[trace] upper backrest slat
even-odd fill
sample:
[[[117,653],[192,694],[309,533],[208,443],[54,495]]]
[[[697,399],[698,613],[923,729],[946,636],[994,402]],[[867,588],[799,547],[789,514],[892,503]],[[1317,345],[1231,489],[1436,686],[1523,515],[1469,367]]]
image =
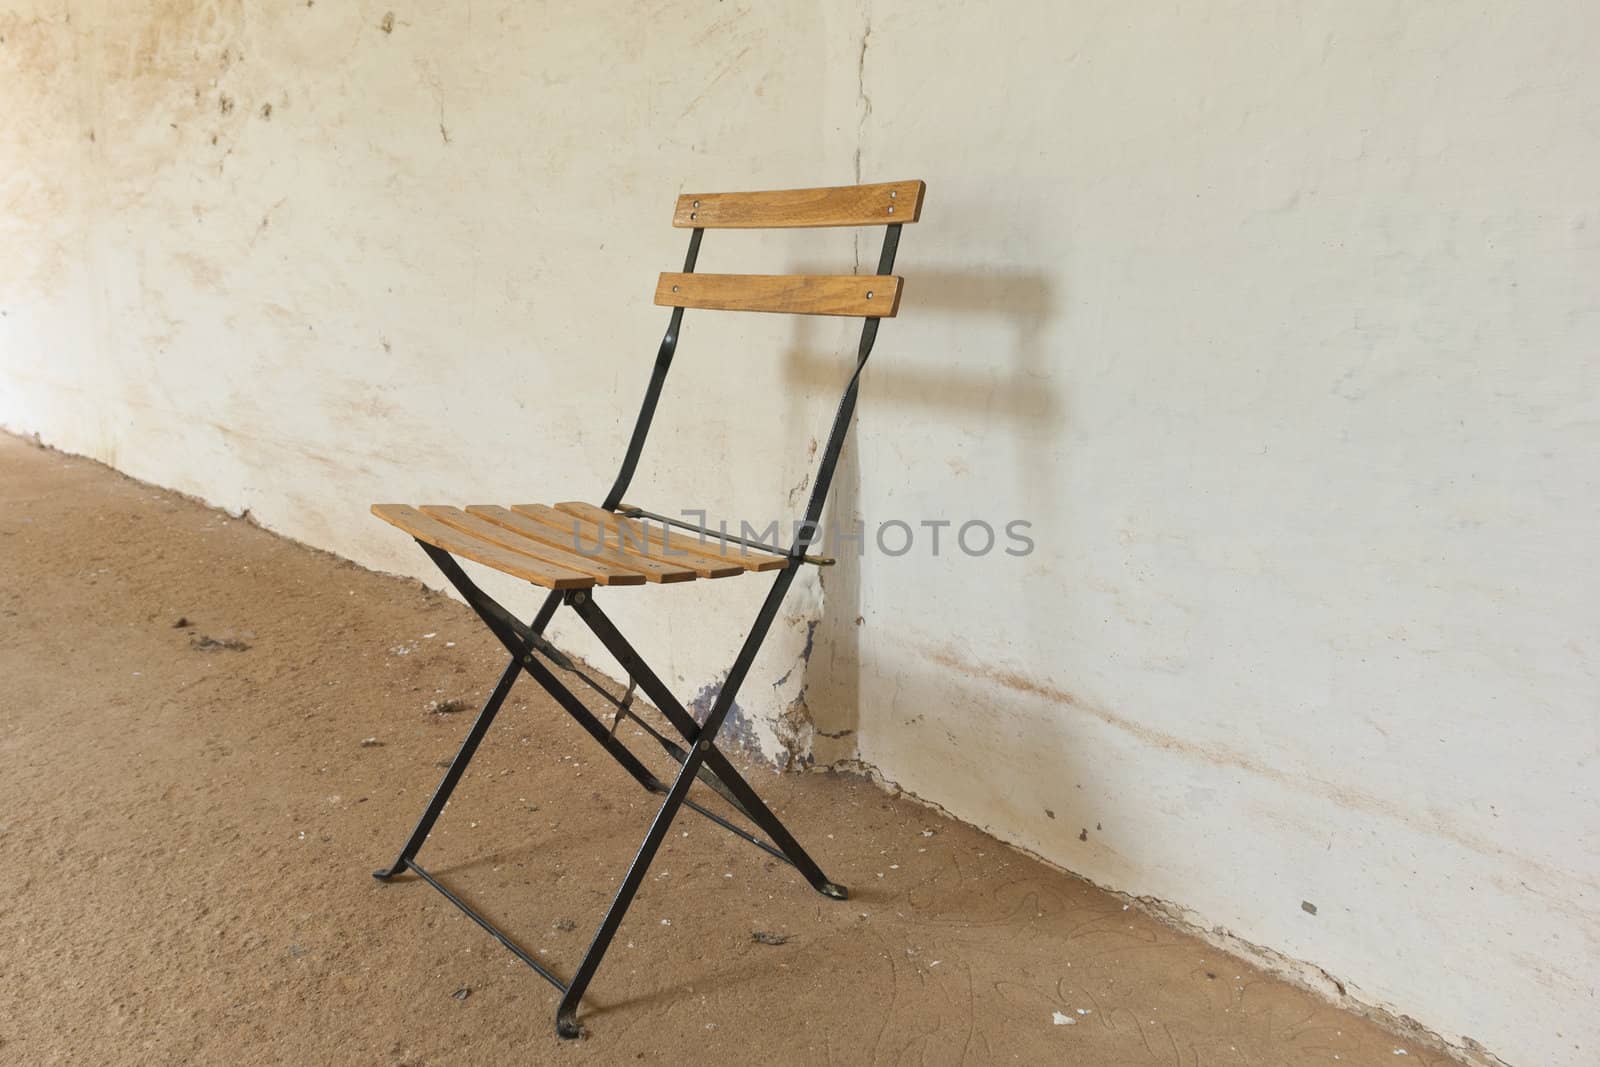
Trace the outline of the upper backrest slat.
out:
[[[925,186],[920,180],[837,187],[736,193],[685,193],[678,198],[673,225],[680,228],[752,228],[829,227],[915,223],[919,218]]]

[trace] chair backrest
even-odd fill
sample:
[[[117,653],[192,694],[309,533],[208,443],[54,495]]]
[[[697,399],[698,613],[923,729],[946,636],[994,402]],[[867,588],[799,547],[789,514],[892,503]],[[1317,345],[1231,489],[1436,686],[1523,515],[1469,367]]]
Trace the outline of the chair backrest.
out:
[[[814,479],[801,533],[789,553],[799,559],[815,538],[817,524],[853,412],[860,376],[873,346],[880,319],[897,315],[903,282],[892,271],[902,224],[918,222],[926,186],[920,180],[850,186],[741,193],[690,193],[679,196],[672,225],[692,231],[682,272],[661,273],[654,302],[673,309],[624,462],[603,506],[610,511],[618,507],[634,473],[677,343],[685,308],[861,317],[864,321],[856,367],[842,397]],[[695,274],[694,267],[706,229],[731,229],[880,226],[887,228],[875,275],[779,275]]]
[[[919,221],[925,186],[921,180],[853,186],[741,193],[692,193],[679,196],[673,221],[674,227],[696,229],[893,226]],[[897,312],[903,280],[880,270],[879,275],[721,275],[693,274],[691,265],[683,272],[661,274],[654,303],[668,307],[892,318]]]

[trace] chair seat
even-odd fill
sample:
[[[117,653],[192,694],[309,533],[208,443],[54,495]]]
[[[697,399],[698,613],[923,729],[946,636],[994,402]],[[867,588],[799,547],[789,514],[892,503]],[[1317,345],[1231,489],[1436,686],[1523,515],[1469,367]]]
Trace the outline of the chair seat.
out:
[[[634,521],[579,501],[553,505],[457,506],[374,504],[372,513],[427,545],[550,589],[563,590],[603,585],[614,586],[679,582],[782,569],[790,564],[787,557],[656,523]]]

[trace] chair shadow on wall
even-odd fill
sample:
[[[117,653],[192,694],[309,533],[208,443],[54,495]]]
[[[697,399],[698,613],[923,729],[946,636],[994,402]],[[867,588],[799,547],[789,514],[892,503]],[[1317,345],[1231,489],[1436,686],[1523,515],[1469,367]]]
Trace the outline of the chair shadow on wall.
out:
[[[898,320],[885,321],[863,379],[856,420],[870,426],[876,412],[891,410],[933,418],[981,415],[987,437],[1037,438],[1060,425],[1064,415],[1058,396],[1051,390],[1042,336],[1060,297],[1050,276],[1036,271],[955,272],[910,267]],[[866,624],[862,594],[862,558],[851,545],[838,545],[837,564],[822,569],[823,609],[805,668],[804,697],[814,725],[813,757],[822,766],[855,758],[861,718],[861,628]],[[917,349],[897,325],[915,323],[924,315],[1000,320],[1011,325],[1007,347],[974,360],[969,353],[960,369],[946,365],[938,350]],[[864,514],[857,425],[842,450],[824,526],[844,527],[866,521],[865,551],[873,551],[876,522],[899,517],[915,528],[920,519],[958,516],[869,516]],[[826,347],[809,341],[809,323],[783,358],[785,377],[795,395],[803,392],[836,395],[853,364],[854,343],[844,357],[819,355]],[[1038,500],[1052,492],[1048,457],[1040,450],[1020,447],[1021,462],[1003,471],[972,471],[949,467],[952,496],[959,480],[972,477],[1013,478],[1026,488],[1027,499]],[[951,619],[952,638],[959,639],[959,619]],[[961,514],[960,520],[993,516]]]

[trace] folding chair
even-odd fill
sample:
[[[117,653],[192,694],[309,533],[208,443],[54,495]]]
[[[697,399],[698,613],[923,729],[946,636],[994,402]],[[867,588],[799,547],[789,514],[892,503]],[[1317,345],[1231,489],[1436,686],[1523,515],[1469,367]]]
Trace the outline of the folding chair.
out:
[[[833,562],[809,553],[856,402],[859,382],[882,318],[896,315],[903,280],[891,274],[902,224],[918,221],[924,190],[921,180],[833,188],[680,196],[673,226],[692,229],[683,271],[660,275],[654,303],[673,309],[620,471],[601,505],[436,506],[374,505],[372,513],[411,535],[512,656],[394,863],[373,875],[384,882],[410,869],[564,994],[557,1010],[557,1033],[566,1039],[579,1036],[577,1007],[680,808],[687,807],[795,868],[820,894],[847,900],[846,888],[831,882],[719,749],[715,739],[800,567]],[[415,861],[419,851],[517,679],[525,671],[645,789],[666,796],[571,980],[563,981]],[[796,537],[787,550],[623,504],[674,356],[685,308],[852,316],[864,319],[855,368],[843,392]],[[594,587],[682,582],[770,572],[774,581],[707,715],[698,722],[597,606]],[[706,275],[692,273],[707,228],[826,227],[885,225],[877,275],[811,276]],[[630,681],[620,699],[541,636],[560,605],[570,606],[620,664]],[[458,556],[551,590],[531,623],[524,624],[476,585],[457,562]],[[616,735],[624,717],[646,730],[679,766],[670,784],[658,779]],[[697,778],[768,837],[764,840],[688,796]],[[612,707],[609,728],[562,682],[557,672],[571,675]],[[635,689],[642,690],[678,736],[674,739],[634,713]]]

